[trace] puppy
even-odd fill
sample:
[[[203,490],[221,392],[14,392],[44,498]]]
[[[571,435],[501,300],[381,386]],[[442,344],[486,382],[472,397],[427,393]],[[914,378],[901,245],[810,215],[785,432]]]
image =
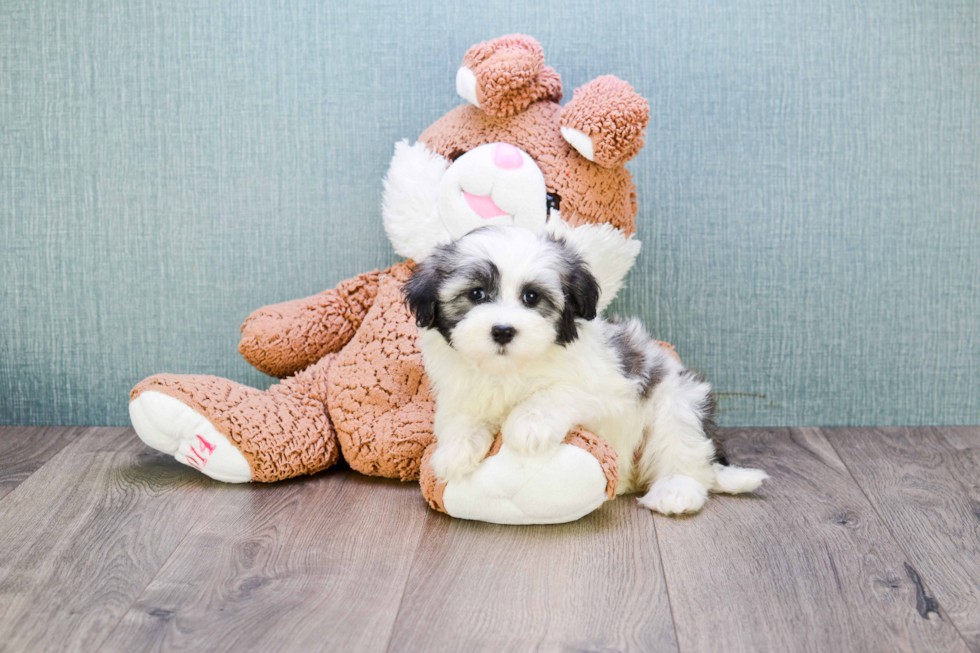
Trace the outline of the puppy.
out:
[[[712,440],[713,403],[709,385],[649,337],[638,321],[606,321],[596,316],[600,287],[581,257],[562,241],[515,226],[482,227],[437,250],[417,267],[405,287],[406,302],[417,320],[424,363],[436,396],[435,433],[438,447],[430,462],[437,477],[455,481],[473,471],[486,455],[498,430],[505,444],[527,455],[545,455],[559,445],[571,428],[580,425],[603,437],[617,452],[620,472],[617,494],[645,492],[639,503],[664,515],[697,511],[704,505],[709,491],[736,493],[754,491],[767,476],[763,471],[722,465]]]

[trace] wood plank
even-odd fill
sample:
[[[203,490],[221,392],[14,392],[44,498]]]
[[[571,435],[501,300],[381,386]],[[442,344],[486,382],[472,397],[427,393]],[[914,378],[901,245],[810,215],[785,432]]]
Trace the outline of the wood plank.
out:
[[[81,430],[77,427],[44,427],[0,426],[0,500],[9,493],[75,438]]]
[[[934,591],[936,598],[973,651],[980,652],[980,428],[884,428],[880,429],[828,429],[824,432],[910,559],[913,566]]]
[[[380,651],[386,648],[427,512],[418,485],[362,476],[345,468],[273,485],[225,486],[210,508],[210,517],[197,525],[123,619],[102,650],[123,652],[157,650]]]
[[[655,517],[657,530],[681,651],[966,651],[966,646],[941,609],[927,600],[932,597],[928,576],[918,574],[823,435],[816,429],[727,430],[726,449],[732,463],[766,469],[773,478],[753,497],[713,497],[700,515],[687,518]]]
[[[491,651],[616,650],[677,651],[651,514],[629,498],[620,498],[579,521],[564,525],[515,527],[456,520],[434,512],[429,515],[391,640],[391,651]]]
[[[167,559],[206,505],[216,484],[200,474],[142,445],[132,429],[112,428],[88,428],[0,502],[0,645],[6,650],[99,650],[100,644]]]

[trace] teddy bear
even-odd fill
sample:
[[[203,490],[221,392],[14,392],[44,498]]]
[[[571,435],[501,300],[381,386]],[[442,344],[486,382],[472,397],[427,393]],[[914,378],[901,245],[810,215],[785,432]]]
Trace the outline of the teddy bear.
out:
[[[432,507],[457,517],[504,523],[554,523],[580,518],[614,496],[618,471],[613,450],[600,437],[576,427],[553,453],[533,459],[514,453],[498,438],[475,473],[448,484],[434,476],[426,463],[434,448],[434,406],[417,344],[417,328],[404,303],[402,289],[416,261],[424,259],[436,247],[484,225],[517,224],[564,239],[579,251],[600,283],[600,311],[616,296],[641,247],[634,234],[637,203],[634,183],[624,164],[641,150],[649,105],[627,83],[607,74],[578,88],[564,107],[560,75],[545,64],[541,46],[531,37],[513,34],[476,45],[468,49],[456,77],[456,90],[465,101],[426,129],[414,144],[398,142],[384,184],[382,222],[396,253],[408,259],[383,270],[363,273],[319,294],[258,309],[242,324],[239,351],[254,368],[283,380],[264,392],[217,376],[158,374],[143,380],[130,392],[130,418],[139,437],[147,444],[221,482],[271,482],[327,469],[341,458],[353,469],[364,474],[420,482],[424,496]]]

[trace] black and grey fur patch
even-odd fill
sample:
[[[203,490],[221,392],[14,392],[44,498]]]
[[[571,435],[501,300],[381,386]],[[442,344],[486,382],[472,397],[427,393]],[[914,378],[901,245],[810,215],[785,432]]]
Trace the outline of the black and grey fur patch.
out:
[[[536,293],[539,299],[537,303],[529,308],[548,320],[552,320],[561,313],[564,307],[564,299],[542,284],[533,283],[525,283],[520,290],[522,297],[525,293],[532,292]]]
[[[451,345],[451,331],[475,305],[496,299],[499,293],[500,272],[494,262],[483,260],[462,262],[457,242],[437,247],[432,255],[418,265],[402,290],[410,312],[416,317],[418,328],[435,328]],[[440,297],[444,288],[451,284],[459,288],[451,298]],[[470,291],[481,289],[486,294],[479,302],[472,299]]]
[[[607,321],[606,332],[609,344],[616,354],[623,376],[639,380],[639,394],[644,399],[648,399],[656,386],[663,379],[666,372],[663,355],[642,326],[635,320],[621,321],[616,316]]]
[[[451,331],[469,312],[476,304],[495,301],[499,295],[500,273],[496,265],[489,260],[471,262],[456,268],[448,273],[440,291],[441,296],[446,286],[451,284],[456,290],[451,297],[440,296],[440,300],[437,306],[437,319],[434,325],[449,342]],[[484,291],[484,299],[477,301],[469,294],[476,290]]]
[[[556,343],[563,346],[578,338],[576,319],[592,320],[596,318],[600,289],[598,282],[591,272],[586,262],[561,239],[551,237],[550,240],[557,245],[561,253],[562,269],[560,274],[564,301],[563,309],[557,325]]]
[[[411,313],[416,319],[418,328],[431,328],[437,325],[438,317],[438,295],[440,287],[445,281],[448,275],[448,260],[456,254],[457,250],[455,243],[451,243],[440,247],[427,259],[416,266],[411,276],[402,289],[405,302]]]
[[[729,462],[725,453],[724,442],[720,435],[715,419],[717,412],[716,398],[713,392],[708,392],[697,409],[701,415],[702,429],[706,436],[712,441],[714,450],[713,462],[728,466]],[[693,381],[703,383],[707,381],[696,370],[688,369],[683,372],[683,376],[687,377]]]

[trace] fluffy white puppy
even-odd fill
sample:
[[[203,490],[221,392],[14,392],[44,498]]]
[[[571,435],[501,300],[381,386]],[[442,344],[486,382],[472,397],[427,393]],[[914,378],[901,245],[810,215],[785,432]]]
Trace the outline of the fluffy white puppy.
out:
[[[498,430],[506,444],[527,455],[548,455],[578,424],[603,437],[617,452],[620,474],[617,493],[645,492],[639,503],[664,515],[699,511],[710,491],[736,493],[754,491],[767,476],[763,471],[724,465],[713,443],[713,403],[709,385],[651,339],[637,320],[607,321],[597,317],[600,286],[580,256],[561,239],[513,226],[488,226],[469,233],[453,243],[443,245],[417,267],[405,290],[407,304],[417,319],[425,367],[436,394],[435,434],[438,442],[431,464],[439,479],[458,479],[475,470],[487,453]]]

